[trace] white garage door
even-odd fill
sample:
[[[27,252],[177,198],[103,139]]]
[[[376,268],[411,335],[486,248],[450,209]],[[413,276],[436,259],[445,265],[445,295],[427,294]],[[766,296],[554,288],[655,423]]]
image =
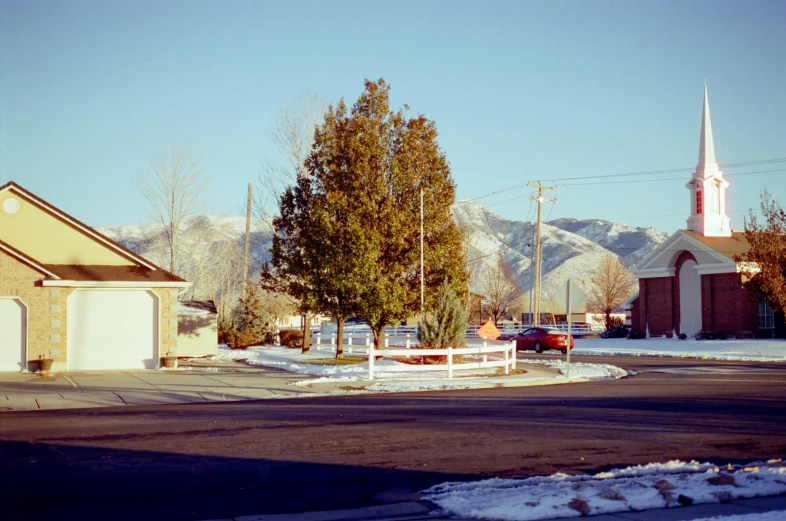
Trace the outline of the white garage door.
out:
[[[134,369],[155,368],[158,364],[158,320],[157,297],[150,291],[118,290],[77,290],[68,298],[68,352],[67,357],[69,370],[99,369]]]
[[[26,307],[18,299],[10,298],[0,298],[0,371],[20,371],[24,369],[25,364]]]

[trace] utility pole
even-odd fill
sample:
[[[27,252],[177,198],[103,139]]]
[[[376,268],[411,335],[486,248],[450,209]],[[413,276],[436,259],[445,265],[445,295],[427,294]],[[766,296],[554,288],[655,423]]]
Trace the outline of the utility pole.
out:
[[[424,212],[423,205],[424,199],[423,190],[421,187],[420,192],[420,276],[421,296],[420,300],[421,314],[421,321],[424,321]]]
[[[555,186],[546,186],[539,182],[536,184],[532,183],[528,183],[529,187],[534,188],[538,190],[537,195],[530,196],[530,199],[538,203],[536,238],[536,261],[535,272],[534,295],[534,308],[533,321],[535,326],[539,325],[540,321],[540,294],[542,254],[541,228],[542,216],[542,204],[544,201],[544,191],[550,191],[559,189]],[[550,202],[555,202],[557,199],[551,199]]]
[[[243,284],[243,296],[247,296],[247,286],[248,276],[249,260],[250,238],[251,209],[252,205],[252,183],[248,183],[248,189],[247,212],[246,221],[245,240],[244,261]]]

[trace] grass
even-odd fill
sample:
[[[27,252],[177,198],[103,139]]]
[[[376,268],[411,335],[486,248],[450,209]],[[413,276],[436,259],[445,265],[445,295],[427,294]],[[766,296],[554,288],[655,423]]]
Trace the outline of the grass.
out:
[[[366,360],[365,358],[355,357],[346,357],[338,359],[334,358],[322,358],[306,360],[302,361],[301,363],[313,365],[356,365],[362,363]]]

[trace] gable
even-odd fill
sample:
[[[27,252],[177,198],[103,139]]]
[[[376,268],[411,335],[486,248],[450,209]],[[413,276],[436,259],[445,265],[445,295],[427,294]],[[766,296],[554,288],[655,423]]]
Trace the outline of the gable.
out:
[[[680,230],[675,233],[645,258],[641,262],[638,267],[633,270],[633,274],[638,278],[675,277],[677,260],[683,252],[690,252],[696,260],[698,272],[702,274],[711,273],[736,273],[738,269],[736,262],[728,256],[718,251],[714,248],[697,239],[693,233]]]
[[[98,234],[89,233],[89,228],[76,221],[70,222],[65,215],[10,183],[0,190],[0,240],[20,251],[42,264],[49,264],[131,266],[139,264],[118,245],[107,239],[101,240]]]

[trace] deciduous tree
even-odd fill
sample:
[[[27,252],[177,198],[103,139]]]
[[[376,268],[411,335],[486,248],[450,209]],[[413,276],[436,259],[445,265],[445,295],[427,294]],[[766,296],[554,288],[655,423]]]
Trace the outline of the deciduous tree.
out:
[[[634,293],[636,286],[636,280],[629,270],[623,266],[615,256],[609,255],[602,260],[591,279],[592,284],[587,301],[587,310],[593,313],[601,313],[605,315],[605,324],[606,330],[610,330],[613,326],[611,314],[615,308],[619,307],[622,303]]]
[[[495,265],[480,274],[481,280],[479,285],[483,304],[482,311],[490,315],[496,327],[501,318],[517,310],[522,292],[514,282],[508,266],[505,261],[504,257],[500,254]]]
[[[187,219],[195,214],[202,203],[202,199],[209,177],[202,168],[199,161],[186,146],[173,145],[168,152],[151,157],[148,161],[150,172],[140,174],[135,180],[136,187],[149,204],[151,217],[162,226],[168,252],[168,268],[170,272],[177,273],[177,258],[181,233]]]
[[[786,213],[766,189],[762,194],[760,205],[762,220],[751,210],[745,222],[745,236],[750,248],[747,253],[737,256],[735,260],[742,263],[745,280],[745,287],[756,300],[766,300],[774,310],[786,311]]]

